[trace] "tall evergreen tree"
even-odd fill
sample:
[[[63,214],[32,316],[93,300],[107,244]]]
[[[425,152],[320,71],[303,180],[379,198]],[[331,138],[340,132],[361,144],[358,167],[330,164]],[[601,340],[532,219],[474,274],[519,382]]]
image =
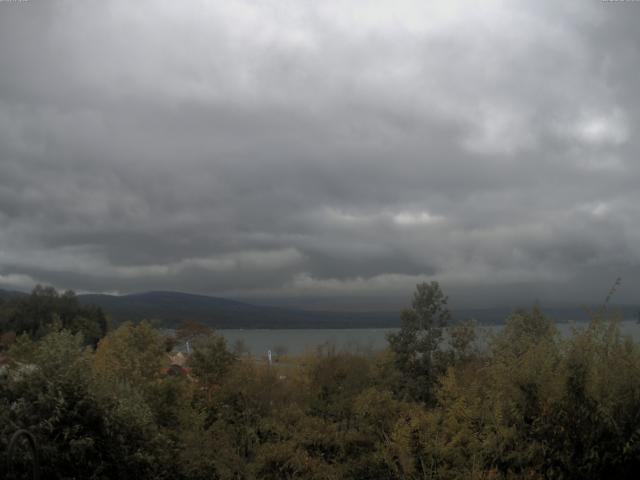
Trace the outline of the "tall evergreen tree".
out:
[[[432,404],[435,400],[434,390],[437,378],[442,372],[443,362],[439,362],[441,355],[440,347],[443,329],[449,322],[451,318],[447,305],[448,298],[443,293],[438,282],[434,281],[428,283],[424,282],[417,285],[412,304],[410,308],[404,310],[401,315],[401,326],[400,331],[389,335],[388,339],[390,348],[394,354],[394,363],[400,374],[400,383],[397,387],[398,392],[402,396],[428,404]]]

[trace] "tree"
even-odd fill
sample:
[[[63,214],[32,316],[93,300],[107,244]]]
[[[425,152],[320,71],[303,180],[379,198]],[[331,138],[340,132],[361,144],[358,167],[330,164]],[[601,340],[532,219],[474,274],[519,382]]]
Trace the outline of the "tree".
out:
[[[246,343],[243,339],[236,339],[236,340],[233,345],[233,349],[232,349],[235,355],[239,358],[250,356],[250,350]]]
[[[433,281],[429,283],[424,282],[417,285],[411,308],[405,309],[401,315],[401,327],[399,332],[387,335],[390,348],[394,354],[394,363],[400,374],[401,384],[396,386],[396,390],[403,397],[407,397],[431,405],[435,400],[434,389],[439,375],[443,373],[443,362],[439,362],[441,354],[439,350],[442,337],[442,330],[452,318],[446,306],[448,299],[442,291],[438,282]]]
[[[0,330],[4,332],[27,333],[32,339],[39,339],[51,332],[66,329],[73,333],[81,333],[85,343],[94,346],[107,333],[107,320],[105,314],[99,307],[81,304],[73,291],[67,291],[61,294],[52,287],[44,287],[38,284],[29,296],[14,297],[6,300],[0,307]]]
[[[127,322],[123,323],[120,327],[107,335],[98,345],[95,355],[93,365],[94,370],[100,378],[109,380],[108,384],[115,380],[128,383],[134,386],[140,386],[148,384],[160,377],[162,368],[167,362],[165,350],[165,343],[162,335],[147,322],[144,321],[137,325]]]
[[[137,402],[129,404],[132,415],[123,415],[127,409],[117,407],[116,403],[97,395],[93,388],[91,364],[93,352],[85,346],[81,335],[62,330],[47,335],[35,343],[25,335],[20,336],[9,352],[15,363],[8,366],[4,380],[0,384],[0,440],[20,428],[28,429],[36,438],[42,478],[158,478],[153,459],[156,455],[152,427],[140,413]],[[116,400],[123,403],[122,396]]]
[[[224,337],[211,333],[205,337],[200,337],[194,346],[193,353],[187,362],[194,375],[199,381],[206,394],[206,402],[209,403],[213,388],[220,385],[223,378],[237,359],[236,354],[228,349],[226,341]]]
[[[213,334],[213,329],[205,324],[192,320],[184,320],[176,330],[176,340],[180,342],[192,342],[201,337],[206,337]]]

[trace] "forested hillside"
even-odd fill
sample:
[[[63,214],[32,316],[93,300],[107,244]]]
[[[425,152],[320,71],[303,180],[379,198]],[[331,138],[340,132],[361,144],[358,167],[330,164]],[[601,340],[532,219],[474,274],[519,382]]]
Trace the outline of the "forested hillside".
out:
[[[85,294],[78,297],[81,303],[89,305],[98,305],[110,316],[115,324],[125,321],[154,320],[168,327],[176,327],[185,319],[194,320],[204,323],[214,328],[358,328],[398,326],[397,313],[384,311],[358,312],[310,311],[288,308],[281,308],[257,305],[215,297],[174,292],[147,292],[143,293],[119,296],[92,294]]]

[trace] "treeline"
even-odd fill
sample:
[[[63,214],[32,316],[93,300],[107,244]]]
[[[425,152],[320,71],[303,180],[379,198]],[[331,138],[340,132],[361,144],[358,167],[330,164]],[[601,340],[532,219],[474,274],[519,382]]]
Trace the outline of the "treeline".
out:
[[[536,309],[516,312],[507,319],[505,328],[493,337],[479,343],[474,322],[454,323],[447,309],[447,300],[437,283],[418,285],[412,306],[402,313],[402,329],[389,337],[389,348],[373,356],[339,352],[327,346],[308,356],[284,359],[272,366],[228,348],[223,338],[202,326],[187,323],[177,334],[194,346],[184,371],[167,371],[172,342],[146,322],[122,325],[94,343],[76,323],[64,324],[58,312],[37,329],[23,329],[6,348],[0,383],[0,439],[20,427],[31,431],[39,444],[42,478],[275,479],[474,479],[547,478],[568,479],[635,478],[640,468],[640,348],[619,333],[616,321],[596,311],[589,325],[562,339],[551,320]]]
[[[66,330],[74,334],[78,333],[82,334],[84,341],[94,346],[107,333],[107,319],[102,309],[91,305],[82,305],[73,291],[67,291],[61,294],[52,287],[44,287],[38,284],[29,295],[22,295],[5,298],[0,298],[0,347],[9,345],[15,340],[16,335],[25,334],[32,339],[39,339],[54,331]]]

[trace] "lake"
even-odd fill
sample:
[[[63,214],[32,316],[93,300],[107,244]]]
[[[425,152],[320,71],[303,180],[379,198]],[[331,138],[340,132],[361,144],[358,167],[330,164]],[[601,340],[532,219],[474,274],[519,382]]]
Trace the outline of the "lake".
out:
[[[310,351],[315,351],[318,346],[325,344],[335,345],[337,350],[362,351],[378,351],[383,349],[387,346],[386,335],[397,330],[396,328],[381,328],[377,329],[221,329],[216,332],[225,337],[231,348],[239,340],[243,341],[246,347],[253,356],[264,356],[268,350],[294,355],[298,355]],[[629,335],[636,341],[640,341],[640,325],[634,320],[625,320],[620,323],[621,332],[625,335]],[[573,327],[585,327],[588,323],[560,323],[556,325],[563,335],[569,335]],[[478,327],[484,335],[499,331],[503,326],[496,325]]]

